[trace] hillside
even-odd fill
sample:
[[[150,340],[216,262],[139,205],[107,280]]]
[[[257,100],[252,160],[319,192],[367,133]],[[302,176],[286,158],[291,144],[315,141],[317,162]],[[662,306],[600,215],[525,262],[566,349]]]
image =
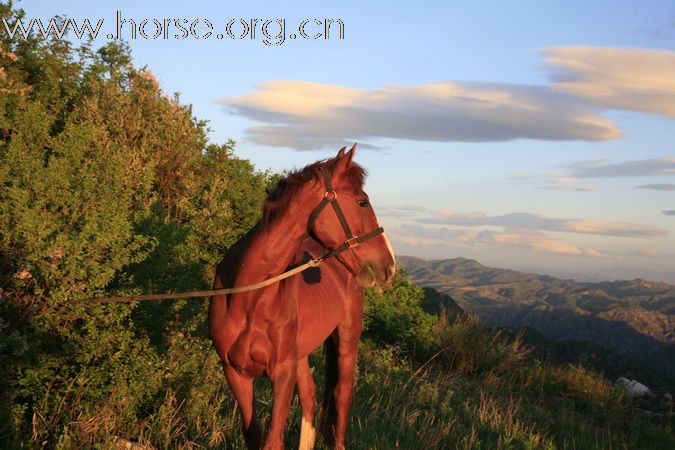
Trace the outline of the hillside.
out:
[[[580,282],[548,276],[487,267],[473,260],[462,258],[428,261],[413,257],[403,256],[398,258],[399,264],[405,268],[414,282],[452,297],[462,308],[478,314],[486,325],[493,327],[527,327],[537,330],[550,340],[584,342],[598,344],[616,354],[637,357],[650,365],[657,365],[670,381],[675,386],[675,362],[665,355],[672,355],[675,347],[675,286],[664,283],[642,280],[602,282]]]

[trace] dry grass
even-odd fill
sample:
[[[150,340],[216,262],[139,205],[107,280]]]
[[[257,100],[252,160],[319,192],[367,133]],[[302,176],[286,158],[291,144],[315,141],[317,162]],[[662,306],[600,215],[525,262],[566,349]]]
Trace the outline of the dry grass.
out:
[[[437,330],[439,350],[428,362],[421,364],[399,349],[365,341],[361,346],[354,402],[348,435],[348,449],[458,449],[655,448],[675,448],[673,433],[635,418],[632,411],[606,380],[579,367],[555,368],[528,361],[517,344],[505,345],[495,336],[485,332],[475,318],[468,317],[454,322],[440,321]],[[236,406],[225,383],[217,356],[205,345],[195,345],[195,338],[178,337],[166,358],[168,369],[162,375],[165,388],[144,407],[136,406],[129,390],[122,384],[95,406],[85,407],[80,402],[86,395],[87,383],[72,382],[66,394],[57,403],[45,393],[44,405],[57,404],[52,410],[61,418],[35,412],[30,447],[76,449],[95,448],[112,449],[125,448],[190,449],[243,448]],[[269,419],[271,394],[267,380],[257,382],[260,417],[264,425]],[[286,443],[289,448],[296,447],[299,439],[299,410],[296,399],[292,407]],[[315,377],[319,386],[323,377],[322,353],[312,356]]]

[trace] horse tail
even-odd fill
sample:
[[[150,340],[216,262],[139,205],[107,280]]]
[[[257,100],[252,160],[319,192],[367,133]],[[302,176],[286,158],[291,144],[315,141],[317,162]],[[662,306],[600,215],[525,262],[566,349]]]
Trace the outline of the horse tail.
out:
[[[334,428],[337,418],[335,400],[333,395],[338,381],[338,373],[337,350],[335,342],[331,335],[324,341],[325,367],[325,372],[324,395],[321,418],[321,427],[326,445],[330,447],[334,446]]]

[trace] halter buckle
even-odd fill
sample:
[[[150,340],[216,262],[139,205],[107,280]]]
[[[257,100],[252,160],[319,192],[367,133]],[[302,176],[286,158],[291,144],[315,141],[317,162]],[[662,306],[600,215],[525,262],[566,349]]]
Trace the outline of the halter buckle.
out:
[[[325,192],[324,197],[324,198],[330,201],[333,201],[337,199],[337,193],[333,189],[329,189]]]
[[[359,245],[359,241],[357,236],[355,236],[344,241],[347,248],[350,248],[355,247]]]

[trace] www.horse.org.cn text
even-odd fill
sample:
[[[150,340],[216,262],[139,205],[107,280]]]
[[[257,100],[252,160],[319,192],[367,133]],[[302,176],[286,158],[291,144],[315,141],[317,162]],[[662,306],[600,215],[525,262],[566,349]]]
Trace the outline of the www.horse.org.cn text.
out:
[[[3,18],[0,30],[12,39],[27,39],[31,36],[43,39],[61,39],[74,37],[79,40],[97,39],[102,36],[109,40],[183,40],[187,39],[204,40],[244,40],[259,41],[268,46],[280,46],[288,40],[343,40],[345,35],[345,24],[341,19],[331,18],[307,18],[296,21],[297,25],[288,25],[286,18],[232,18],[224,20],[213,21],[203,18],[138,18],[126,17],[118,10],[113,21],[107,21],[103,18],[78,20],[71,18],[53,17],[47,20],[33,18],[10,20]],[[115,25],[106,29],[106,25],[111,22]]]

